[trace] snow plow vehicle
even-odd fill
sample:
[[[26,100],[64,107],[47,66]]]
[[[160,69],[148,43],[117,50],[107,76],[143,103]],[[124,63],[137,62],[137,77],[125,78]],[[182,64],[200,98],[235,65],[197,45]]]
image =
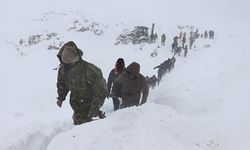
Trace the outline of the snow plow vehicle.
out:
[[[143,26],[135,26],[133,31],[127,32],[123,34],[119,35],[118,39],[117,37],[117,42],[114,44],[116,45],[120,43],[123,44],[128,44],[130,43],[135,44],[146,43],[150,42],[149,34],[148,33],[148,29],[150,28]]]

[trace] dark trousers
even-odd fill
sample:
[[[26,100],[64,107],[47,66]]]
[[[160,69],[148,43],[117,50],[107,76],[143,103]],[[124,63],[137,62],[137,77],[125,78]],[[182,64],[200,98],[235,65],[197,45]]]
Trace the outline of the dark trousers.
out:
[[[135,106],[139,106],[139,101],[134,99],[124,99],[122,100],[121,109],[124,108]]]
[[[120,102],[118,98],[112,97],[113,101],[114,109],[114,111],[118,110],[120,107]]]

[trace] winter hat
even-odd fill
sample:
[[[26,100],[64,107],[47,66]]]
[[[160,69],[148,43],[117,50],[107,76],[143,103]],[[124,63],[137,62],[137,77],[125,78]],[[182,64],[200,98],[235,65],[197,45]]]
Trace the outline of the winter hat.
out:
[[[67,64],[75,63],[76,62],[80,60],[80,57],[77,51],[77,49],[71,46],[65,46],[63,51],[62,54],[62,61]]]

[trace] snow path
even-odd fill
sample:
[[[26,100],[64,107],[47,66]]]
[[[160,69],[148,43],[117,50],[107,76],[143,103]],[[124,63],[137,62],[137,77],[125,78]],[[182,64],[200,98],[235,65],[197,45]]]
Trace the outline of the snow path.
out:
[[[0,149],[7,150],[46,150],[49,144],[54,137],[59,134],[68,130],[72,129],[73,127],[72,123],[70,121],[66,122],[56,122],[52,124],[43,125],[42,123],[33,123],[26,126],[16,132],[12,132],[12,135],[10,135],[0,140],[5,144],[1,144],[5,146],[3,147],[0,146]]]
[[[16,135],[10,135],[10,137],[16,137],[13,139],[9,139],[6,142],[5,147],[0,147],[0,149],[11,150],[46,150],[49,145],[54,138],[59,135],[74,128],[74,125],[73,125],[71,120],[67,121],[63,121],[51,123],[33,123],[23,127],[23,130],[21,130],[12,133]],[[211,41],[212,40],[204,40],[196,42],[197,48],[193,49],[189,51],[188,55],[192,55],[196,54],[197,51],[200,51],[204,49],[206,45],[210,45],[210,46],[214,45],[215,40]],[[113,111],[109,109],[112,105],[110,100],[107,100],[107,101],[103,107],[104,108],[106,112],[108,117],[113,114]],[[177,58],[177,68],[178,66],[179,65],[186,65],[182,62],[189,61],[182,57],[183,53],[182,52],[181,56],[176,56]],[[154,99],[151,95],[156,95],[161,91],[156,90],[158,89],[156,86],[155,90],[151,90],[152,94],[149,95],[149,100]],[[168,102],[167,102],[163,105],[167,105],[170,106],[174,108],[174,107],[175,106]],[[87,125],[87,127],[96,123],[92,123]],[[166,77],[163,77],[163,83],[165,79],[166,81]],[[8,145],[7,143],[12,143],[12,145]],[[158,103],[158,100],[154,102]],[[18,135],[22,135],[23,136],[18,136]],[[162,99],[160,98],[158,97],[158,99]]]

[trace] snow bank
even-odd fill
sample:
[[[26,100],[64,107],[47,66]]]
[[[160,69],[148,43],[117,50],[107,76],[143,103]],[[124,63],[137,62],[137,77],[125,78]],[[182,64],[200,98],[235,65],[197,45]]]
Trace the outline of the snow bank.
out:
[[[130,1],[105,0],[101,1],[95,0],[90,1],[74,0],[70,2],[56,0],[52,1],[44,0],[35,2],[31,0],[16,1],[11,0],[3,2],[0,8],[2,12],[0,16],[1,20],[0,37],[2,71],[0,75],[1,94],[0,103],[0,117],[3,118],[0,124],[0,149],[8,150],[51,149],[100,149],[109,145],[109,149],[191,149],[226,150],[233,149],[248,150],[250,146],[247,141],[250,137],[249,120],[249,71],[249,47],[250,34],[248,17],[250,4],[248,0],[201,1],[197,0],[188,1],[178,0],[174,1],[166,0],[144,1],[146,0]],[[102,109],[107,112],[107,119],[95,121],[79,126],[73,127],[71,120],[72,112],[67,99],[60,110],[56,105],[56,81],[57,71],[52,71],[59,63],[56,57],[57,50],[48,50],[49,45],[57,47],[62,42],[73,40],[84,51],[83,59],[92,62],[101,68],[106,79],[117,58],[124,57],[126,65],[134,61],[140,62],[142,74],[150,76],[158,73],[153,68],[173,55],[169,50],[174,36],[178,34],[177,25],[193,25],[201,31],[215,29],[216,40],[196,40],[196,49],[190,50],[186,59],[182,56],[178,57],[174,70],[165,76],[159,87],[151,90],[147,104],[141,107],[124,109],[113,113],[112,101],[107,99]],[[159,36],[164,32],[167,38],[165,47],[158,47],[161,43],[136,45],[114,45],[119,34],[125,29],[132,30],[135,25],[143,25],[151,27],[152,23],[156,25],[155,30]],[[21,44],[22,39],[26,41],[33,35],[37,35],[42,38],[37,44],[31,45]],[[86,32],[76,32],[81,26],[94,28]],[[154,50],[158,51],[158,57],[149,57]],[[48,40],[47,39],[50,34],[55,36]]]

